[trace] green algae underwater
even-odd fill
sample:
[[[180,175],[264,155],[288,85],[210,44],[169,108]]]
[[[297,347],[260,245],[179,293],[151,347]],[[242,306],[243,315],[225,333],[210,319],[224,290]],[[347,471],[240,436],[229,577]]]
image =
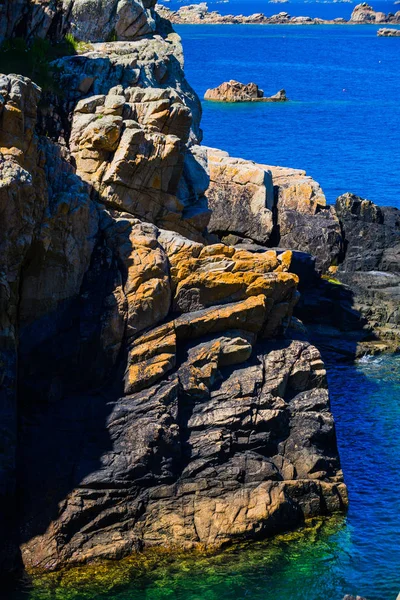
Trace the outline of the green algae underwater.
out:
[[[301,529],[274,538],[235,545],[218,552],[183,552],[174,555],[166,552],[150,552],[116,562],[110,562],[35,576],[31,581],[25,581],[19,590],[6,596],[6,600],[274,600],[341,600],[345,594],[361,595],[371,600],[395,600],[400,588],[399,516],[400,512],[400,471],[397,464],[400,451],[400,356],[365,357],[355,365],[328,365],[328,376],[341,460],[349,493],[349,511],[346,516],[313,520]]]
[[[234,545],[220,552],[183,552],[175,555],[165,552],[149,552],[114,563],[109,562],[36,576],[17,598],[35,600],[175,600],[184,598],[188,600],[215,600],[223,598],[257,598],[276,597],[275,593],[290,598],[292,590],[298,587],[300,575],[302,585],[311,592],[318,580],[318,587],[325,597],[323,581],[325,571],[337,551],[342,554],[346,535],[345,518],[339,516],[328,519],[313,519],[299,530],[265,540]],[[270,583],[267,597],[265,585],[266,578]],[[271,572],[278,587],[271,581]],[[337,573],[338,582],[341,574]]]

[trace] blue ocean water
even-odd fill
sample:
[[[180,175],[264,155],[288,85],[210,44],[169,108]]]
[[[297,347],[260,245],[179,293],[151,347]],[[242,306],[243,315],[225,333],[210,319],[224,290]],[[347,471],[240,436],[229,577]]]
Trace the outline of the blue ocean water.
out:
[[[322,185],[329,202],[334,202],[337,196],[348,191],[361,195],[381,205],[389,204],[400,207],[399,179],[400,165],[400,76],[400,38],[380,38],[376,37],[378,26],[247,26],[184,25],[175,27],[183,41],[185,56],[185,70],[188,80],[202,98],[208,87],[214,87],[232,78],[244,82],[255,81],[269,96],[284,87],[291,102],[280,104],[255,104],[231,105],[203,102],[204,144],[227,150],[230,154],[263,163],[303,168]]]

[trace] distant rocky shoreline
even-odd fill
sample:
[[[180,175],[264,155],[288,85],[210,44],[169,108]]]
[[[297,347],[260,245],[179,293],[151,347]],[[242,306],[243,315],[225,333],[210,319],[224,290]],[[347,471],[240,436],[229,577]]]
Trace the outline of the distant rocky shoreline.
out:
[[[262,13],[256,13],[247,16],[243,15],[223,15],[216,11],[210,11],[206,2],[198,3],[180,7],[176,12],[161,4],[156,4],[156,9],[159,15],[174,24],[215,24],[219,25],[228,24],[244,24],[277,25],[281,24],[304,25],[319,25],[324,24],[337,25],[351,24],[349,25],[362,24],[400,24],[400,11],[386,14],[380,11],[376,11],[368,4],[364,2],[356,6],[353,11],[350,20],[342,18],[337,18],[329,20],[304,16],[292,16],[286,12],[281,12],[275,15],[269,17]]]

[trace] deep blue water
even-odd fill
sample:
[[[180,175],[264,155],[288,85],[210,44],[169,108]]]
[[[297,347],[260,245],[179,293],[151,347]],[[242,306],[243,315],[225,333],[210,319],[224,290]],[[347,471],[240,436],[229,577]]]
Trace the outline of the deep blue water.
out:
[[[400,207],[399,181],[400,163],[400,75],[400,38],[380,38],[376,36],[377,26],[199,26],[186,26],[175,27],[183,39],[186,77],[202,98],[206,90],[232,78],[245,82],[254,81],[269,95],[284,87],[291,102],[283,104],[257,104],[231,105],[203,102],[204,144],[227,150],[230,154],[263,163],[303,168],[320,183],[331,203],[343,192],[351,191],[382,205],[391,204]]]

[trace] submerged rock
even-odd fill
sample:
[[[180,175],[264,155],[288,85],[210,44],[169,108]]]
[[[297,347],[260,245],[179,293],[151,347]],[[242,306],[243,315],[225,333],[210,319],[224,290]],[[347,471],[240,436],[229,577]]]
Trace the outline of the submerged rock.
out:
[[[271,97],[265,97],[263,91],[255,83],[243,84],[234,80],[222,84],[216,88],[207,90],[204,97],[207,100],[232,103],[243,102],[284,102],[288,101],[285,90],[281,90]]]

